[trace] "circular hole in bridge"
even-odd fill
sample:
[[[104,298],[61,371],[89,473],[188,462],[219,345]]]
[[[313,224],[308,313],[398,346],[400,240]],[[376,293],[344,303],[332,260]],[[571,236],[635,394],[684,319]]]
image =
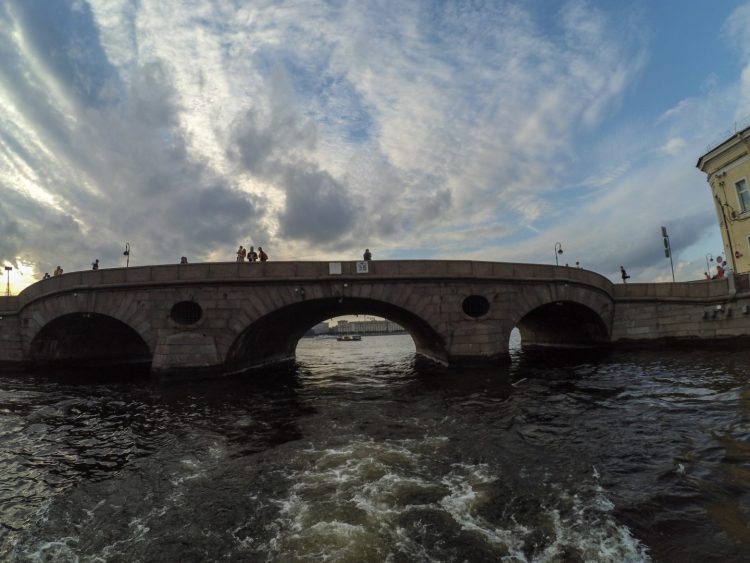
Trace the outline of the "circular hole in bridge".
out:
[[[193,301],[184,301],[176,303],[171,309],[170,316],[176,323],[183,325],[188,325],[196,323],[202,318],[203,311],[199,304]]]
[[[490,305],[488,301],[485,297],[477,295],[472,295],[464,299],[462,306],[463,312],[470,317],[477,318],[483,316],[489,311]]]

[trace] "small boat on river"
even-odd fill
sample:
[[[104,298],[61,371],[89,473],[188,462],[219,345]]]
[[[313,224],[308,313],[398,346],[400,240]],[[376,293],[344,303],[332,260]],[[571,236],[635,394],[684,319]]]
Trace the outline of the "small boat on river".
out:
[[[342,335],[337,337],[337,341],[361,341],[361,336],[359,335]]]

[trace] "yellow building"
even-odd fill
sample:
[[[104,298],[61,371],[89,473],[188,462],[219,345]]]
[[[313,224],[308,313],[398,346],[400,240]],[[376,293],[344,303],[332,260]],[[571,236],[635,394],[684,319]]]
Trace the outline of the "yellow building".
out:
[[[750,126],[728,138],[699,158],[696,166],[706,174],[716,208],[727,262],[736,273],[750,272]]]

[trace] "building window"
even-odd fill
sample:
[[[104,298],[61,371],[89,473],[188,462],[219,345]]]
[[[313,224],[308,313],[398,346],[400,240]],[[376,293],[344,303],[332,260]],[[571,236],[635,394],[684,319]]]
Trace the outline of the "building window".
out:
[[[750,211],[750,192],[748,188],[747,180],[743,179],[735,183],[742,214],[743,213]]]

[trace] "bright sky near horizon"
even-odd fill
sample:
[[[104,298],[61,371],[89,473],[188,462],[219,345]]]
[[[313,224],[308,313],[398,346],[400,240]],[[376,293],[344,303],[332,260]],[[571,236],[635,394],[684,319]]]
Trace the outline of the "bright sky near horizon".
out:
[[[576,263],[618,281],[622,263],[635,281],[671,281],[669,262],[663,255],[660,225],[669,228],[678,280],[701,279],[707,253],[721,254],[722,245],[708,185],[695,163],[708,147],[750,119],[750,2],[727,0],[562,0],[492,1],[310,0],[305,2],[252,0],[6,0],[0,4],[0,262],[14,267],[12,282],[17,291],[60,265],[67,271],[86,269],[98,257],[102,268],[124,266],[124,242],[131,245],[131,265],[205,261],[232,261],[238,244],[264,246],[273,260],[359,259],[367,246],[375,259],[461,259],[553,263],[555,242],[562,244],[561,263]]]

